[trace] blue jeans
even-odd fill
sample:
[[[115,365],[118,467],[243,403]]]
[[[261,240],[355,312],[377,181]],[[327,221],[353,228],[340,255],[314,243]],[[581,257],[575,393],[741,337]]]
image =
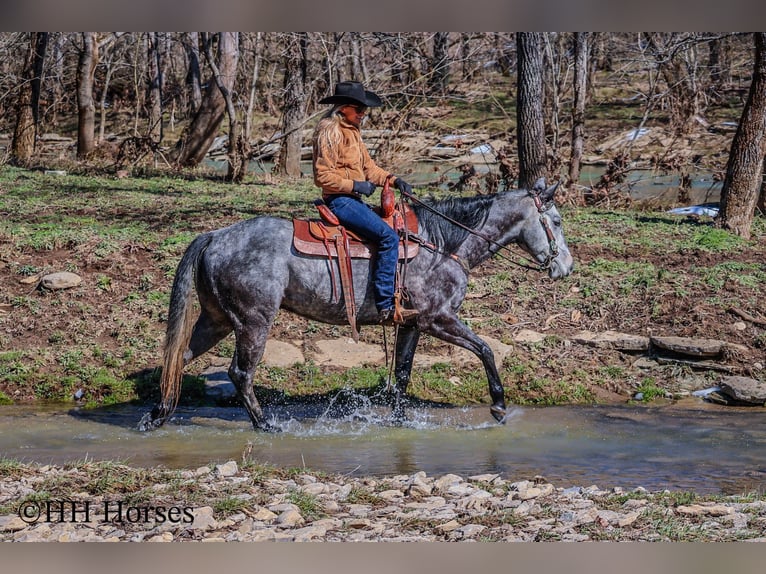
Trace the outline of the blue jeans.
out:
[[[372,208],[361,200],[352,196],[338,195],[327,198],[326,203],[342,225],[359,236],[375,243],[378,249],[373,263],[372,272],[373,290],[377,311],[394,308],[394,288],[396,267],[398,262],[398,251],[399,239],[398,234],[375,213]]]

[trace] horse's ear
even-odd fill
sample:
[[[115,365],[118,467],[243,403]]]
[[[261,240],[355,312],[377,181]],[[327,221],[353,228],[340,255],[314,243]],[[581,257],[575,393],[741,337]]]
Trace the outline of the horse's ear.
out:
[[[545,178],[541,176],[535,183],[532,188],[531,192],[536,195],[541,193],[545,191],[546,187]]]
[[[556,183],[547,188],[543,188],[540,193],[540,198],[544,203],[548,202],[553,201],[554,196],[557,189],[560,183],[561,182],[556,182]]]

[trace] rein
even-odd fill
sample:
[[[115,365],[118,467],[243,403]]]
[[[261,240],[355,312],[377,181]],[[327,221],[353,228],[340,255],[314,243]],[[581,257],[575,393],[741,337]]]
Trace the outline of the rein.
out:
[[[496,251],[489,250],[492,256],[497,255],[509,262],[522,268],[541,272],[549,269],[558,254],[558,247],[547,219],[543,214],[550,208],[550,204],[543,204],[538,194],[531,194],[539,214],[540,221],[544,228],[549,242],[550,252],[543,263],[539,264],[531,259],[522,255],[514,254],[516,258],[522,259],[524,264],[511,257],[506,256],[501,250],[505,249],[510,251],[509,247],[501,244],[488,236],[459,222],[427,204],[410,193],[402,192],[403,196],[409,200],[414,202],[432,213],[441,217],[452,224],[496,247]],[[447,254],[452,258],[457,259],[467,271],[467,265],[454,254]],[[425,246],[429,247],[425,242],[420,243]]]

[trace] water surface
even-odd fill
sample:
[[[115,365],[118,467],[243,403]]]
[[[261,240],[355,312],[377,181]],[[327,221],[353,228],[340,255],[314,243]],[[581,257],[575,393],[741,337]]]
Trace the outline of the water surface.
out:
[[[388,410],[364,404],[345,414],[333,413],[327,406],[266,408],[266,414],[283,432],[275,434],[255,433],[241,408],[179,408],[175,420],[152,432],[142,433],[133,429],[147,408],[120,406],[93,410],[12,406],[0,407],[0,455],[30,462],[61,464],[81,460],[121,460],[133,465],[192,468],[212,462],[242,459],[244,452],[255,462],[359,476],[407,474],[422,470],[433,476],[452,472],[465,476],[494,472],[511,481],[542,476],[559,487],[587,486],[683,490],[729,494],[766,492],[766,409],[721,407],[697,401],[683,408],[671,407],[616,406],[513,407],[505,425],[495,424],[486,407],[412,410],[405,427],[387,425]]]

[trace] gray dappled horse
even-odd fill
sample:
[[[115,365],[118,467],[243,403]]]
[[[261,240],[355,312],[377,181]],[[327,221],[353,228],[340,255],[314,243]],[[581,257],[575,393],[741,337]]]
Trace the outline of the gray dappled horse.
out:
[[[280,307],[312,320],[338,325],[348,323],[343,297],[334,300],[327,258],[300,255],[293,247],[293,226],[289,220],[266,216],[243,221],[225,228],[201,234],[189,246],[178,265],[171,293],[161,382],[162,400],[140,421],[138,429],[146,430],[160,426],[174,413],[179,397],[184,365],[207,351],[234,330],[237,343],[228,373],[255,429],[275,430],[265,418],[253,391],[253,373],[263,354],[269,330]],[[531,190],[513,190],[490,195],[419,201],[413,207],[419,222],[418,236],[436,249],[421,248],[408,264],[404,282],[411,306],[420,311],[415,324],[399,327],[395,350],[395,386],[392,415],[400,423],[404,417],[404,399],[420,334],[424,333],[469,350],[481,359],[487,376],[493,418],[502,423],[506,414],[504,391],[490,347],[457,317],[466,293],[469,271],[512,242],[521,246],[553,280],[570,275],[574,264],[564,237],[560,215],[553,202],[557,185],[547,187],[541,178]],[[378,316],[368,278],[371,262],[367,259],[353,260],[353,280],[358,303],[357,324],[375,324]],[[194,323],[192,294],[195,287],[202,311]]]

